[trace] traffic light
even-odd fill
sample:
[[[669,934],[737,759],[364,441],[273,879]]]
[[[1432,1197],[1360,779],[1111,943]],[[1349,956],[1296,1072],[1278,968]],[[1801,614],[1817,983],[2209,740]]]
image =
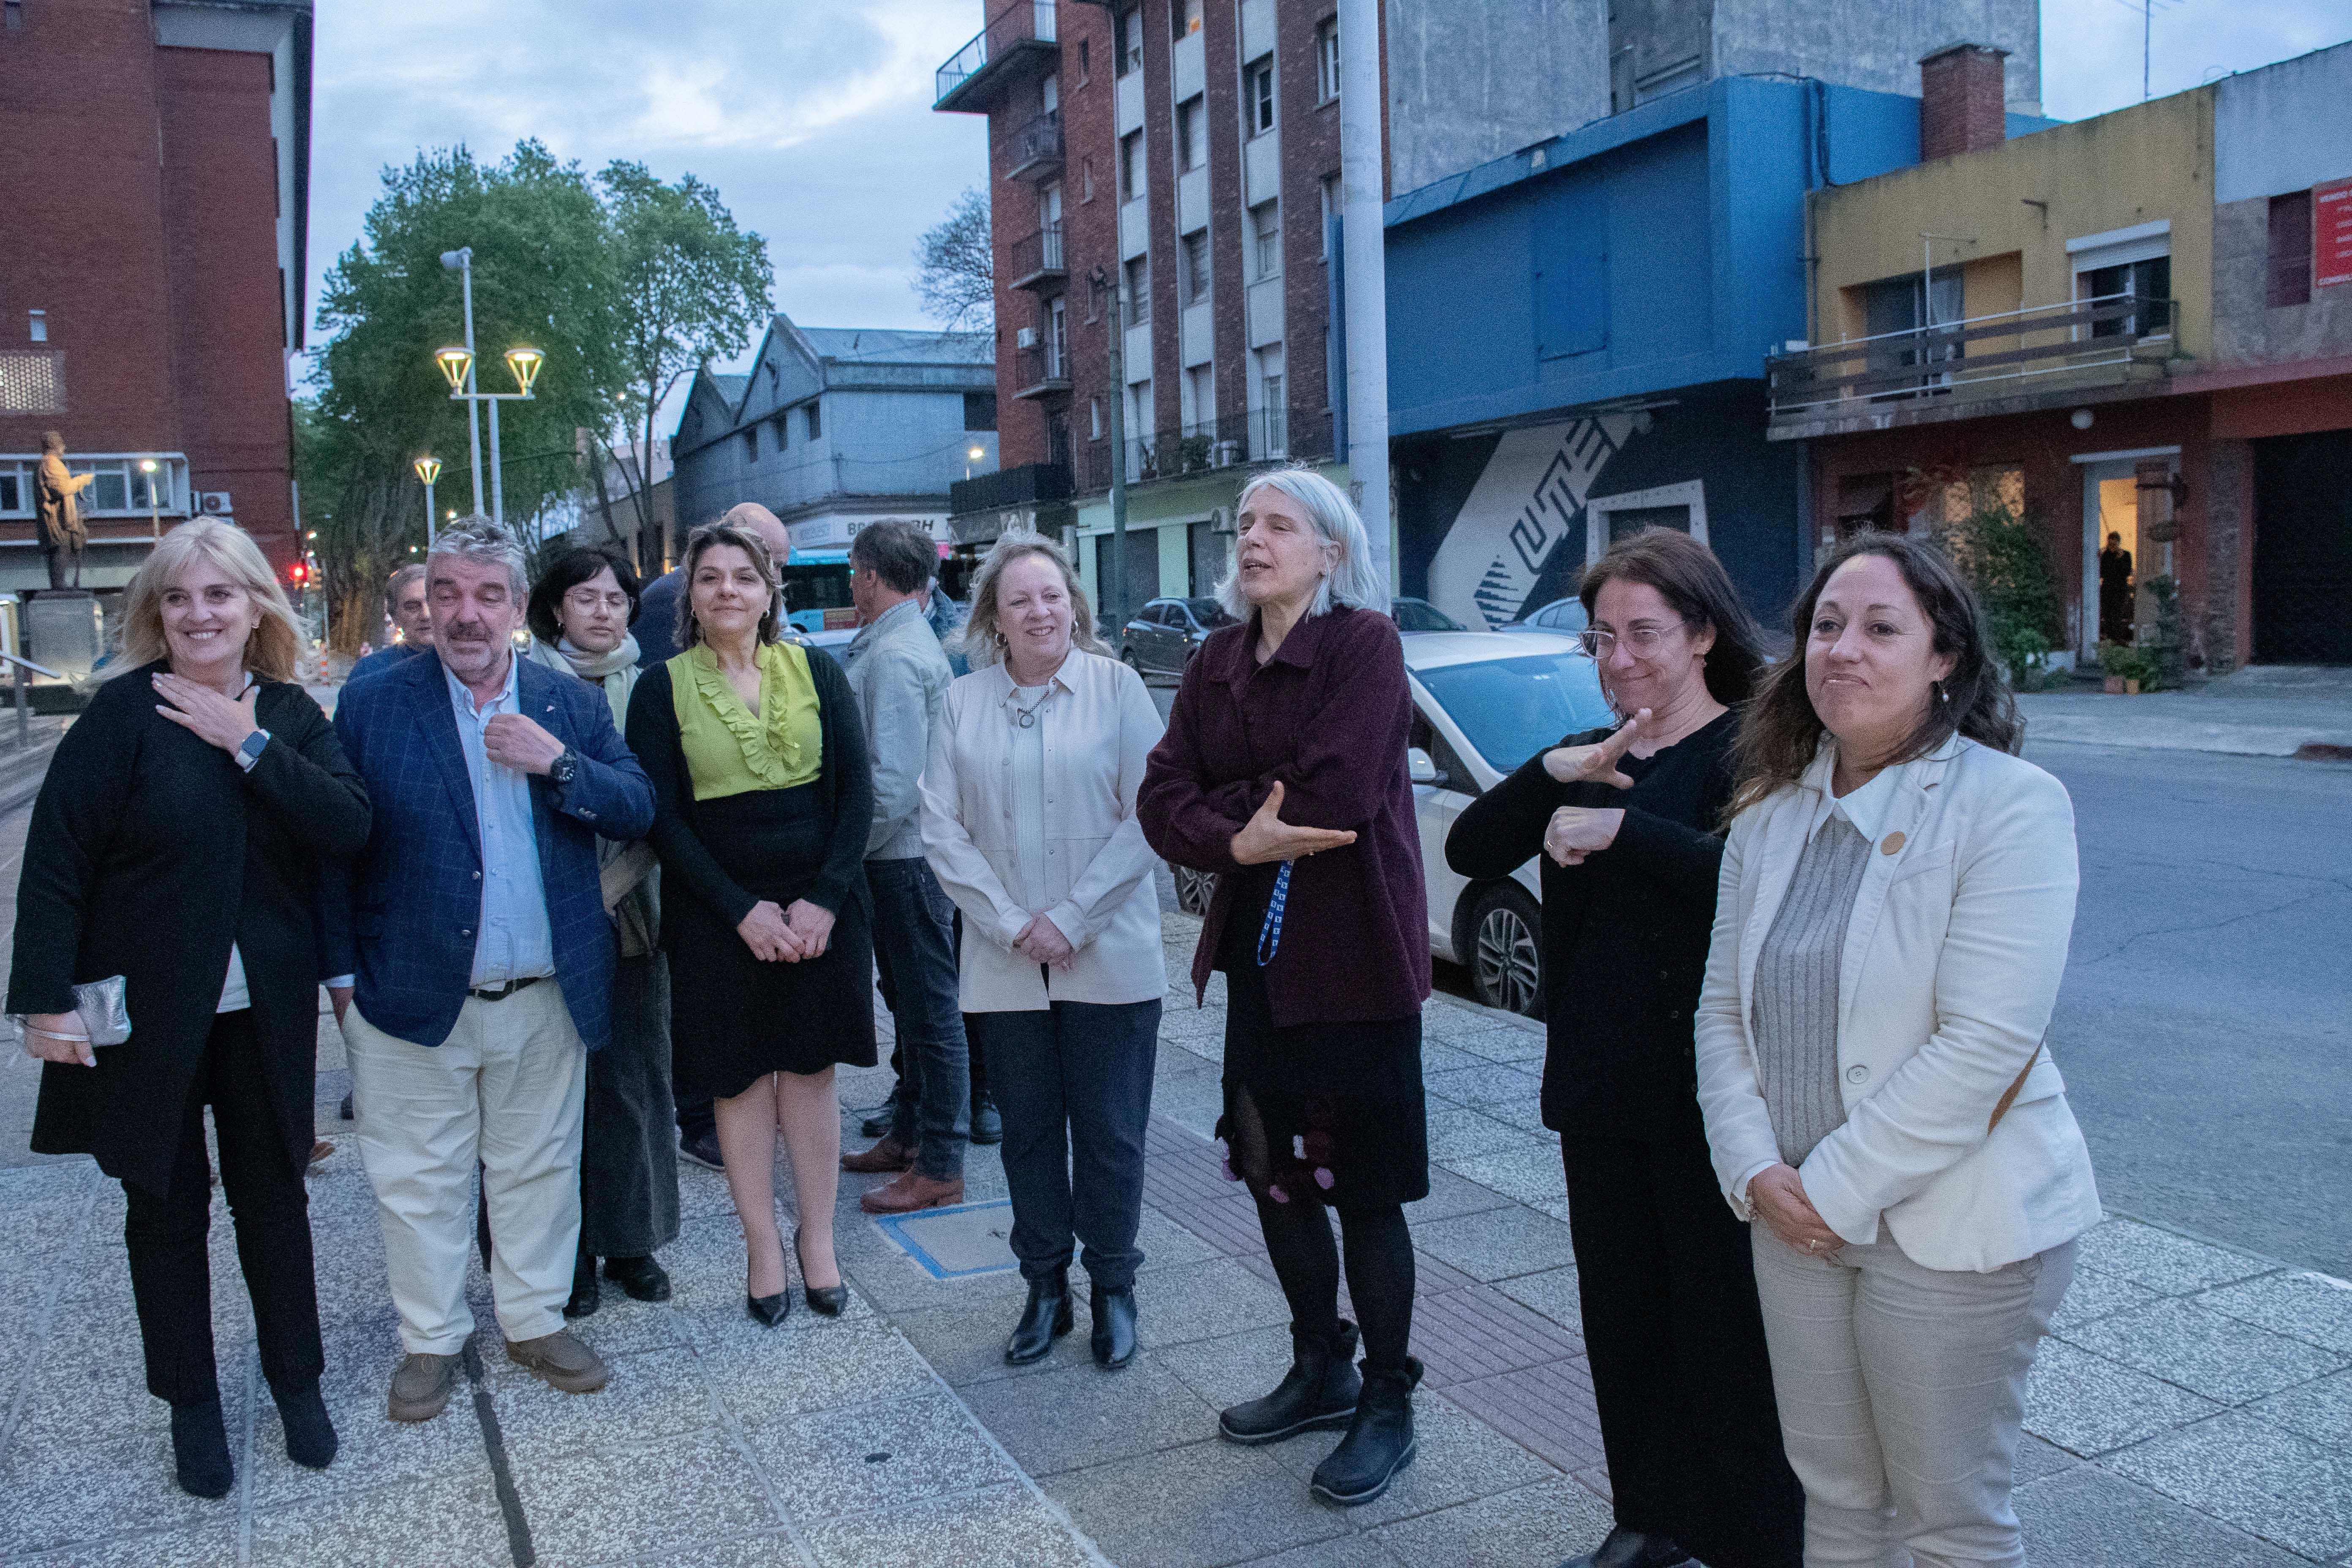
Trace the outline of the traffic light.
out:
[[[296,586],[303,585],[308,582],[309,569],[307,563],[298,560],[289,567],[289,581]]]

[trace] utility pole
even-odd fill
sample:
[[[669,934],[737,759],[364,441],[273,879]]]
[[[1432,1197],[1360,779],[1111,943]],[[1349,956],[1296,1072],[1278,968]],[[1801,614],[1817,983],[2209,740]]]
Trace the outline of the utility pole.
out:
[[[470,246],[443,253],[440,258],[445,268],[461,271],[464,301],[465,342],[467,358],[464,392],[467,396],[474,513],[478,516],[483,510],[483,480],[478,407],[470,398],[477,389],[474,379],[475,338],[470,266],[472,256]],[[492,414],[495,447],[495,407]]]
[[[1123,342],[1127,321],[1122,267],[1108,269],[1110,306],[1108,342],[1110,465],[1109,500],[1112,521],[1110,563],[1111,583],[1103,587],[1103,609],[1113,639],[1121,638],[1128,620],[1126,552],[1128,515],[1124,406]],[[1097,267],[1094,281],[1098,289],[1103,286],[1105,269]]]
[[[1393,595],[1396,585],[1391,561],[1383,212],[1385,192],[1381,0],[1339,0],[1341,174],[1348,460],[1378,576]]]

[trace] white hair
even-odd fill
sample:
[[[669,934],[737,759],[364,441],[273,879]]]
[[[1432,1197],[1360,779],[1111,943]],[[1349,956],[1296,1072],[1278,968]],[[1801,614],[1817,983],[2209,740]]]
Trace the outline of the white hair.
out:
[[[1336,606],[1389,611],[1390,588],[1373,560],[1365,525],[1347,494],[1328,479],[1307,467],[1277,468],[1256,476],[1243,488],[1234,506],[1237,517],[1260,489],[1275,489],[1300,505],[1318,536],[1336,549],[1337,563],[1320,581],[1308,615],[1322,615]],[[1238,531],[1223,577],[1215,589],[1216,599],[1235,619],[1246,622],[1253,610],[1240,591],[1238,570]]]
[[[480,564],[504,565],[509,576],[513,598],[518,605],[525,601],[529,594],[528,565],[524,552],[511,533],[488,517],[472,513],[440,530],[427,552],[427,577],[432,559],[438,557],[463,559]]]

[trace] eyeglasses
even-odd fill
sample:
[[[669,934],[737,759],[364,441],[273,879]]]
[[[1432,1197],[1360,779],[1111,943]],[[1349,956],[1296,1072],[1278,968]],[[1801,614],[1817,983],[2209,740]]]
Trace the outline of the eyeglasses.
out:
[[[594,589],[583,586],[570,591],[564,596],[565,605],[582,612],[592,611],[601,605],[617,611],[626,611],[629,602],[627,595],[622,592],[601,593]]]
[[[1622,639],[1636,658],[1647,658],[1656,650],[1670,632],[1684,629],[1678,625],[1668,627],[1638,626],[1622,635]],[[1592,628],[1577,633],[1577,639],[1585,653],[1596,661],[1603,660],[1610,657],[1620,638],[1620,634],[1603,629]]]

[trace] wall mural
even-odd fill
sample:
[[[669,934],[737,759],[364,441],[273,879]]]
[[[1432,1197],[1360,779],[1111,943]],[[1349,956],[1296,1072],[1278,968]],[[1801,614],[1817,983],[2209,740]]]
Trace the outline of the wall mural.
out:
[[[1602,468],[1633,437],[1649,433],[1653,417],[1641,412],[1588,417],[1505,433],[1431,560],[1427,596],[1442,610],[1473,627],[1502,626],[1520,616],[1554,552],[1565,546],[1581,561],[1588,538],[1585,507]]]

